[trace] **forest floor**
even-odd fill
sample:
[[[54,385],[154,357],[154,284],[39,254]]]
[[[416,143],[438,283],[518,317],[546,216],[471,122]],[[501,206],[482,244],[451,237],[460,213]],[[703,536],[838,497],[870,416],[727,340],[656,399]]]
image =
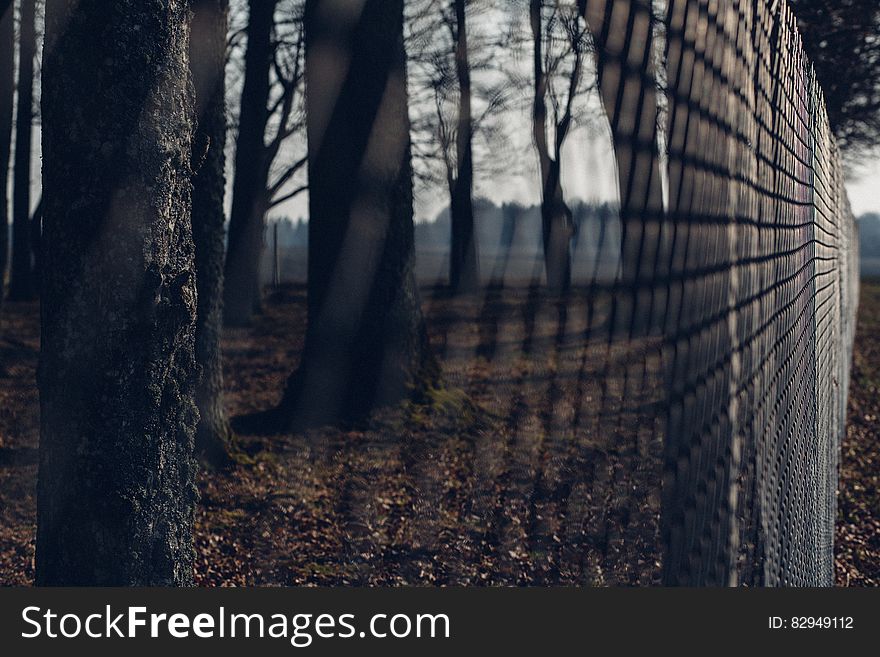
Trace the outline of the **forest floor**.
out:
[[[432,394],[428,405],[403,405],[379,413],[365,426],[274,437],[238,436],[248,461],[223,472],[202,472],[196,531],[196,582],[201,585],[444,585],[650,585],[659,583],[659,519],[662,433],[654,411],[660,397],[659,344],[647,337],[617,344],[601,335],[607,307],[572,300],[564,307],[531,288],[491,289],[482,298],[451,300],[435,290],[425,289],[425,308],[433,346],[439,354],[448,386]],[[37,304],[9,304],[0,318],[0,584],[31,584],[33,576],[38,425],[38,404],[34,378],[39,346]],[[843,456],[837,555],[839,585],[880,585],[880,503],[877,485],[880,450],[880,284],[863,285],[848,433]],[[227,406],[234,417],[274,406],[302,348],[305,307],[304,288],[289,287],[272,294],[253,328],[228,331],[224,338]],[[594,339],[584,343],[584,329],[595,326]]]
[[[848,412],[847,430],[842,452],[838,501],[838,518],[835,543],[837,584],[841,586],[880,586],[880,280],[867,281],[862,280]]]

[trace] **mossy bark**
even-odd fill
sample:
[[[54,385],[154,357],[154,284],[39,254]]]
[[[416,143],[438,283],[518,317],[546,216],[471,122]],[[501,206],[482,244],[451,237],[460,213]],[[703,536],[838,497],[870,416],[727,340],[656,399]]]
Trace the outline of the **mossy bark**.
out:
[[[397,402],[436,382],[438,368],[429,347],[414,271],[413,195],[402,0],[366,0],[359,12],[350,12],[344,0],[309,0],[305,12],[310,201],[308,284],[308,330],[301,369],[292,375],[281,408],[284,421],[298,427],[363,418],[375,407]]]
[[[228,0],[194,0],[190,52],[190,64],[195,92],[196,118],[197,124],[193,141],[192,162],[194,173],[193,179],[192,222],[195,251],[198,302],[196,332],[196,360],[201,368],[196,398],[200,416],[196,438],[196,451],[206,461],[216,466],[226,464],[230,458],[232,435],[224,406],[221,344],[224,241],[225,146],[226,134],[225,73]]]
[[[42,347],[39,371],[41,430],[35,582],[40,585],[188,585],[192,583],[195,490],[193,448],[197,414],[194,397],[196,381],[195,344],[196,298],[194,252],[191,230],[191,153],[193,110],[188,54],[189,0],[117,0],[113,3],[68,0],[49,3],[43,71],[42,109],[45,265],[42,290]]]

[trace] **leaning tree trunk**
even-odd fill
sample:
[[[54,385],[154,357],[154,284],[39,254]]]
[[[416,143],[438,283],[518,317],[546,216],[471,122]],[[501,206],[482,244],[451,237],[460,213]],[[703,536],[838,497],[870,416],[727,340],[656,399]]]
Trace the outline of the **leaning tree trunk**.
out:
[[[302,366],[291,377],[281,410],[289,424],[304,426],[364,417],[373,409],[402,399],[434,382],[437,376],[436,363],[430,351],[414,273],[413,197],[405,54],[403,42],[403,0],[366,0],[357,14],[346,11],[347,0],[309,0],[306,4],[306,68],[310,198],[308,285],[308,328]]]
[[[39,371],[41,426],[36,563],[36,582],[41,585],[186,585],[192,583],[194,503],[195,499],[193,446],[197,412],[194,401],[196,292],[190,215],[192,111],[188,57],[188,0],[117,0],[113,2],[49,2],[42,91],[45,272],[43,278],[42,347]]]
[[[36,38],[35,0],[22,0],[20,6],[18,95],[15,133],[16,141],[14,160],[13,221],[13,242],[10,287],[10,299],[25,300],[31,298],[34,292],[33,285],[30,213],[31,151],[33,112],[33,91]]]
[[[615,294],[610,321],[616,330],[625,330],[631,335],[662,331],[667,291],[663,285],[647,285],[646,281],[662,281],[668,279],[671,260],[669,236],[664,228],[666,224],[657,141],[658,102],[656,80],[646,83],[646,78],[656,78],[654,59],[654,1],[645,0],[578,0],[579,10],[591,32],[596,60],[598,90],[610,127],[617,167],[620,198],[619,214],[621,227],[620,265],[617,286],[628,293]],[[630,102],[632,106],[622,107],[623,102]]]
[[[14,100],[14,21],[13,0],[1,0],[0,5],[0,307],[3,302],[9,243],[9,200],[8,195],[9,167]]]
[[[224,237],[225,146],[226,130],[225,95],[225,65],[228,12],[228,0],[194,0],[190,55],[190,63],[195,91],[197,127],[194,137],[192,164],[194,170],[192,224],[195,249],[198,307],[196,329],[196,358],[201,370],[196,396],[200,417],[196,438],[196,451],[211,464],[220,465],[228,460],[232,435],[224,406],[221,350]]]
[[[228,326],[243,326],[249,324],[253,314],[260,306],[260,262],[263,245],[264,217],[269,207],[266,190],[269,166],[264,139],[269,115],[270,71],[272,55],[272,33],[276,0],[250,0],[245,61],[245,74],[241,98],[238,135],[236,149],[228,246],[225,266],[224,319]]]
[[[474,226],[473,185],[474,174],[473,161],[473,133],[471,76],[468,47],[466,8],[466,0],[454,0],[456,27],[455,57],[459,96],[456,148],[457,169],[451,192],[450,214],[451,220],[450,284],[453,292],[474,292],[479,286],[479,271],[476,238]]]

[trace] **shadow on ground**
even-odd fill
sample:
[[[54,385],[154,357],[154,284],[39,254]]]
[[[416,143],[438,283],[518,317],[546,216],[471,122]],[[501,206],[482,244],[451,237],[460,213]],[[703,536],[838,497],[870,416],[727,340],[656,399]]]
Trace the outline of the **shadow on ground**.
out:
[[[447,387],[432,394],[428,404],[388,408],[357,429],[326,429],[301,435],[239,437],[254,463],[200,475],[201,501],[197,511],[197,582],[202,585],[402,584],[535,585],[651,585],[659,582],[659,503],[662,424],[659,411],[659,345],[654,337],[616,343],[604,328],[609,310],[601,295],[575,290],[565,304],[543,295],[537,287],[491,287],[481,296],[455,300],[434,289],[423,290],[430,334],[443,365]],[[33,578],[35,487],[37,463],[38,407],[34,377],[38,348],[38,313],[35,304],[6,304],[0,328],[0,584],[30,584]],[[839,584],[877,584],[880,567],[877,480],[880,433],[880,285],[864,285],[848,432],[843,454],[837,568]],[[305,315],[305,289],[291,285],[270,295],[263,315],[252,328],[228,331],[224,341],[230,414],[246,415],[275,405],[302,346]]]

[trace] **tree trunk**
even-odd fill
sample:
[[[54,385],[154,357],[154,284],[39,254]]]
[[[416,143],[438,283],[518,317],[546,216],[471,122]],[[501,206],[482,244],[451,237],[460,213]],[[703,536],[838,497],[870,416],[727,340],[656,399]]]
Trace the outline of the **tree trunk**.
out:
[[[10,298],[16,300],[26,300],[32,298],[34,291],[33,286],[30,213],[30,179],[33,105],[34,60],[36,43],[35,14],[35,0],[22,0],[20,6],[19,59],[18,93],[15,135],[13,210],[13,241]]]
[[[476,239],[474,228],[473,187],[473,154],[472,149],[473,135],[471,74],[469,61],[466,10],[466,0],[454,0],[456,23],[456,49],[455,56],[459,95],[458,120],[456,147],[457,170],[453,184],[450,207],[451,223],[450,285],[453,292],[473,292],[479,288],[479,274]]]
[[[117,0],[113,3],[75,2],[49,2],[43,74],[42,109],[45,267],[42,290],[42,346],[39,373],[41,425],[36,571],[37,585],[188,585],[192,583],[195,462],[192,457],[197,414],[194,401],[196,288],[190,214],[192,113],[188,51],[189,0]]]
[[[196,396],[200,417],[196,438],[196,451],[209,463],[222,466],[228,459],[232,437],[224,406],[221,350],[224,237],[225,143],[226,135],[225,70],[228,0],[195,0],[192,5],[193,15],[190,45],[190,62],[195,92],[197,126],[193,141],[192,166],[194,171],[192,221],[195,252],[198,305],[196,328],[196,358],[201,370]]]
[[[265,136],[269,113],[270,71],[272,56],[272,32],[276,0],[250,0],[245,63],[245,73],[240,106],[239,129],[236,147],[233,193],[225,271],[224,304],[224,321],[229,326],[244,326],[250,323],[253,313],[260,308],[260,262],[263,245],[264,218],[268,209],[267,186],[269,164],[266,155]]]
[[[571,248],[573,219],[571,210],[565,201],[561,181],[561,164],[558,158],[550,160],[541,203],[542,233],[547,283],[548,289],[559,294],[570,289],[571,279]]]
[[[571,213],[564,201],[561,179],[561,169],[560,152],[554,160],[550,153],[547,134],[547,78],[544,70],[542,0],[529,0],[530,23],[533,37],[533,64],[534,86],[533,115],[533,139],[538,154],[542,185],[541,213],[542,221],[542,231],[547,287],[554,292],[563,292],[569,289],[571,276]],[[560,146],[562,140],[556,139]]]
[[[8,196],[9,166],[11,151],[11,139],[14,104],[14,76],[14,13],[13,0],[1,0],[0,5],[0,307],[2,307],[5,288],[5,276],[8,262],[9,240],[9,200]]]
[[[366,0],[357,15],[346,11],[346,0],[309,0],[306,4],[306,68],[310,198],[308,285],[308,328],[302,366],[291,376],[281,410],[288,425],[310,426],[365,417],[374,408],[399,401],[437,382],[437,365],[429,347],[414,271],[413,193],[403,25],[403,0]]]

